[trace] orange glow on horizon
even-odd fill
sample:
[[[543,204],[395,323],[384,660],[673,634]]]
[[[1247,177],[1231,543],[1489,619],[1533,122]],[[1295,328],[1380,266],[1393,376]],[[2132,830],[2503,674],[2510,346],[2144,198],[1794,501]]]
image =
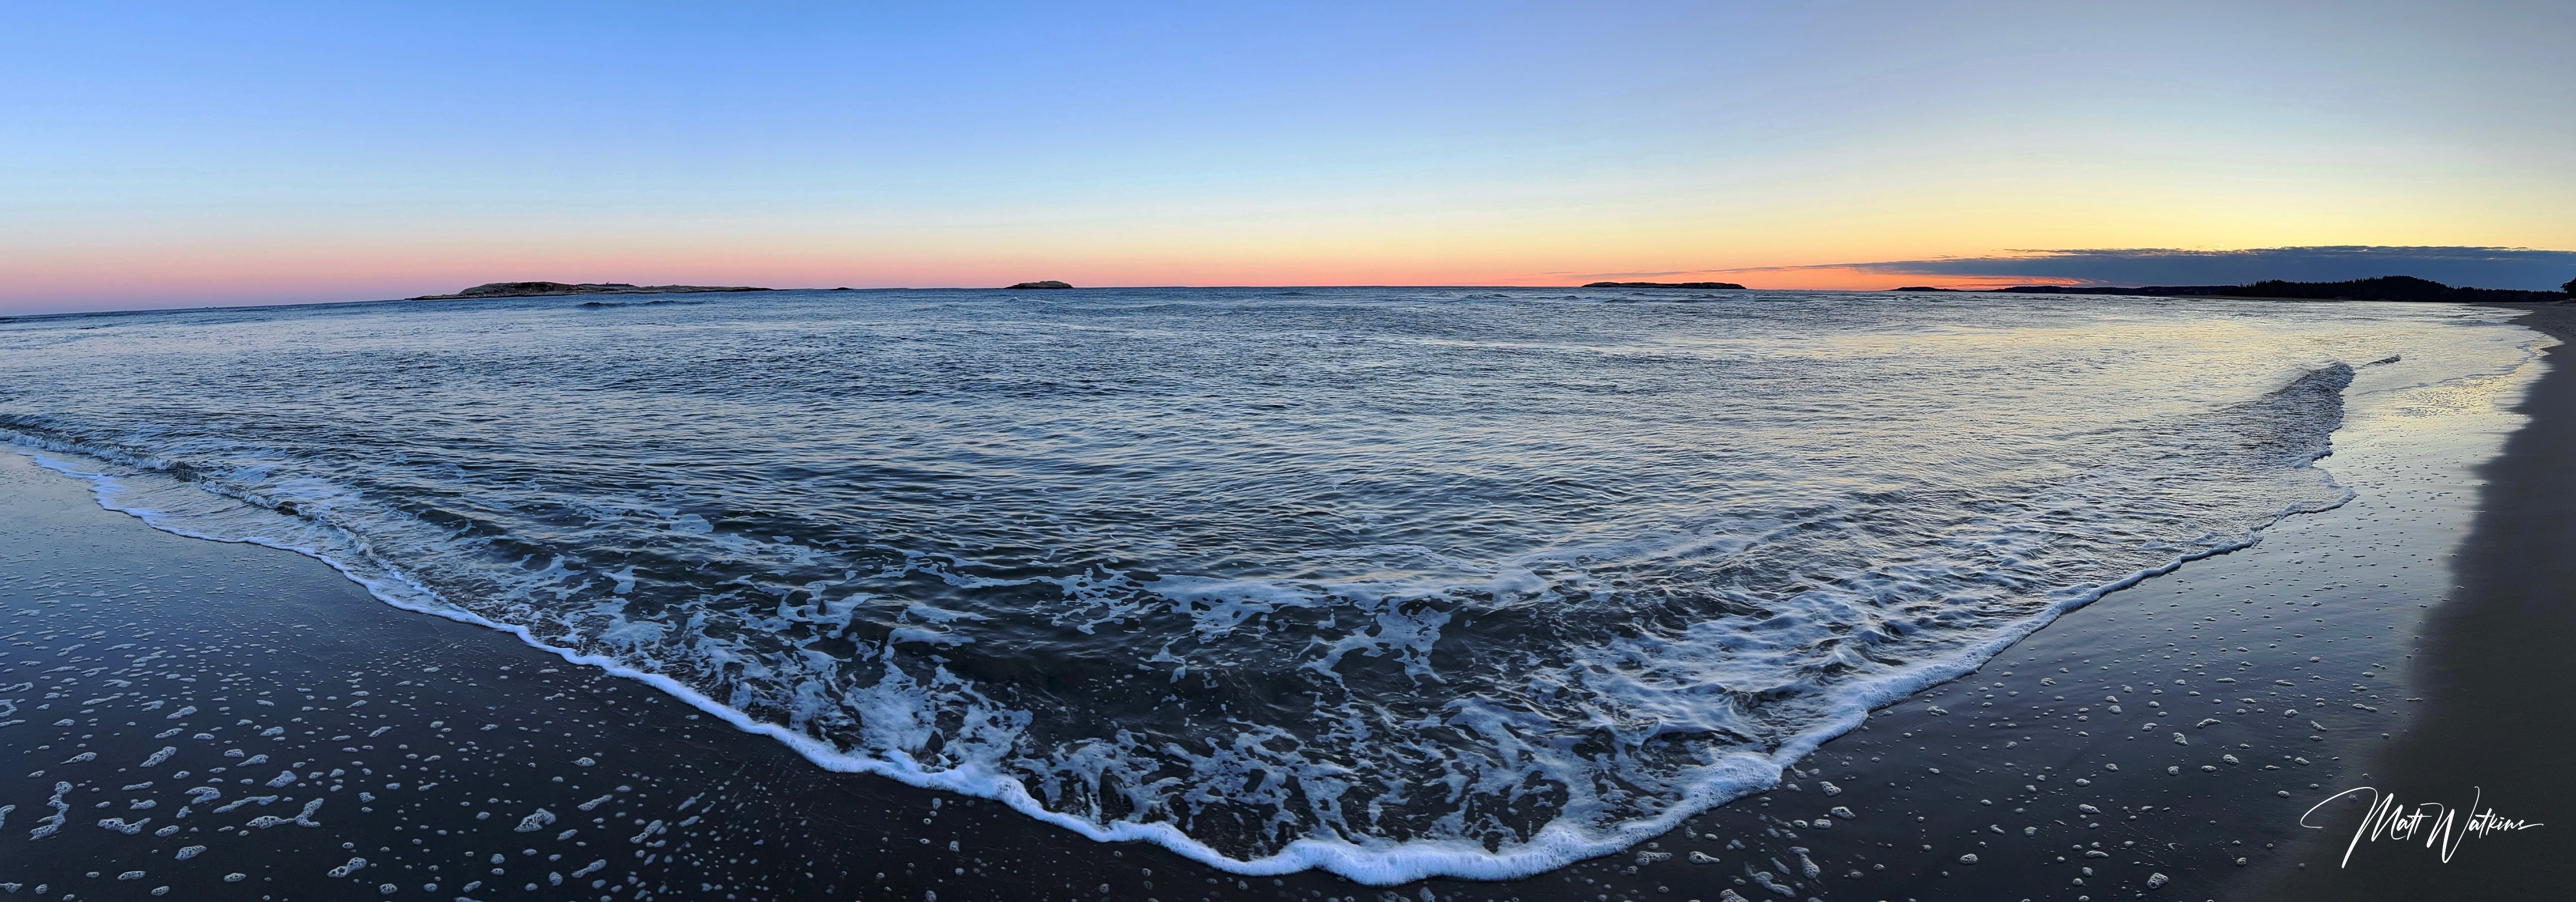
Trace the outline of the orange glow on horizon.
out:
[[[1712,281],[1739,283],[1750,289],[1873,291],[1912,286],[1921,286],[1965,290],[1993,289],[2019,285],[2085,285],[2085,280],[2060,277],[1995,275],[1991,276],[1915,275],[1893,274],[1855,267],[1819,266],[1704,271],[1649,277],[1605,277],[1562,281],[1563,277],[1550,277],[1548,282],[1499,282],[1493,284],[1551,284],[1578,285],[1595,281],[1683,282]]]
[[[1334,285],[1571,287],[1598,281],[1726,281],[1757,289],[1872,291],[1907,286],[1975,288],[2023,284],[2081,284],[2070,279],[1904,275],[1843,266],[1782,266],[1651,275],[1515,271],[1490,260],[1349,259],[1325,253],[1304,259],[1103,259],[1073,252],[1015,261],[954,255],[904,255],[896,259],[817,253],[810,249],[492,247],[416,249],[319,245],[284,248],[211,243],[157,249],[138,267],[130,251],[102,249],[54,255],[39,271],[23,273],[0,291],[0,314],[36,311],[375,300],[451,292],[486,282],[534,280],[650,284],[750,285],[777,288],[997,287],[1021,281],[1056,278],[1082,287],[1207,286],[1330,286]]]

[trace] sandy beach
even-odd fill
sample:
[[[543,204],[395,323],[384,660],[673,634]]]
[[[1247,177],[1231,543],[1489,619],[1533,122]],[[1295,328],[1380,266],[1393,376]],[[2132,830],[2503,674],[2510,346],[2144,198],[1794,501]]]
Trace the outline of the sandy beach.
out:
[[[85,483],[0,454],[0,603],[9,613],[0,672],[0,748],[20,763],[1,789],[0,888],[49,898],[1132,899],[1534,900],[2284,898],[2556,898],[2568,866],[2548,828],[2469,838],[2447,865],[2416,843],[2378,841],[2339,865],[2360,810],[2348,800],[2309,810],[2355,786],[2383,787],[2407,800],[2448,800],[2479,786],[2504,814],[2549,821],[2569,786],[2552,757],[2567,714],[2535,668],[2563,634],[2552,569],[2573,379],[2557,370],[2530,389],[2524,429],[2503,409],[2541,367],[2531,364],[2485,383],[2486,398],[2450,398],[2442,427],[2340,435],[2328,466],[2358,497],[2336,510],[2284,520],[2251,549],[2198,561],[2074,611],[1970,675],[1890,706],[1801,762],[1777,790],[1732,802],[1630,851],[1509,883],[1436,880],[1377,888],[1314,872],[1254,879],[1222,873],[1147,844],[1098,845],[994,805],[819,768],[777,743],[715,722],[641,685],[576,666],[496,631],[389,608],[321,563],[283,551],[172,536],[98,507]],[[2525,321],[2562,336],[2571,317],[2550,306]]]

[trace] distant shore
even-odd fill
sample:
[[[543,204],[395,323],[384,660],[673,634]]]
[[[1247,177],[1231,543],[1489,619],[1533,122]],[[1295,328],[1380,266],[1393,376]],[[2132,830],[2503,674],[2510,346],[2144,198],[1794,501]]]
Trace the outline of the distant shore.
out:
[[[2299,282],[2275,279],[2235,285],[2141,286],[2130,287],[2046,285],[2026,285],[1970,289],[1912,286],[1895,288],[1888,291],[1922,293],[1973,292],[2025,294],[2061,294],[2249,299],[2342,300],[2505,304],[2544,303],[2568,300],[2571,296],[2565,292],[2457,287],[2406,275],[2331,282]]]
[[[642,286],[620,283],[505,282],[483,284],[451,294],[418,296],[407,300],[442,300],[579,295],[610,295],[751,292],[774,291],[770,288],[743,286],[708,286],[674,285]]]

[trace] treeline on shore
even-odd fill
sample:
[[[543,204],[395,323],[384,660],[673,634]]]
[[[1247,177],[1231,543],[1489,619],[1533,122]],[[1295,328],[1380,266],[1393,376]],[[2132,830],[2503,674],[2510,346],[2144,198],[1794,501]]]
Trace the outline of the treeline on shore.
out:
[[[2562,292],[2456,287],[2412,276],[2386,276],[2374,278],[2331,282],[2297,282],[2282,280],[2266,280],[2244,285],[2204,286],[2154,286],[2132,287],[2031,285],[1976,290],[2014,293],[2124,295],[2188,297],[2192,296],[2431,302],[2546,302],[2567,300],[2576,293],[2576,280],[2571,280]],[[1893,291],[1959,291],[1925,286],[1909,286]]]

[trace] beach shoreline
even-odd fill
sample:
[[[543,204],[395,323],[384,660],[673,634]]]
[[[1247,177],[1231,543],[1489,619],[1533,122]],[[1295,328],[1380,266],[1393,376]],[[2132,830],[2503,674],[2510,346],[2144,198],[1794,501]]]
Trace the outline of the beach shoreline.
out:
[[[409,707],[424,714],[390,725],[426,748],[446,739],[435,726],[481,711],[494,728],[541,738],[518,750],[550,787],[561,777],[568,792],[519,790],[512,802],[556,815],[600,793],[596,772],[567,753],[544,758],[547,745],[587,749],[677,749],[668,761],[634,762],[618,778],[666,807],[717,761],[745,779],[697,794],[761,817],[706,818],[683,846],[702,851],[677,860],[650,849],[690,814],[675,808],[624,819],[666,830],[615,844],[633,855],[571,881],[601,880],[600,898],[654,898],[700,886],[745,887],[743,898],[1152,898],[1281,898],[1596,899],[1764,897],[1779,890],[1822,898],[1942,898],[1963,893],[2075,899],[2155,888],[2175,898],[2238,898],[2254,880],[2273,880],[2289,898],[2316,897],[2299,879],[2316,874],[2318,832],[2298,827],[2297,811],[2376,768],[2382,757],[2413,746],[2377,738],[2443,717],[2441,685],[2457,668],[2398,675],[2390,667],[2419,632],[2442,642],[2468,628],[2438,617],[2430,630],[2417,622],[2437,597],[2444,616],[2475,603],[2447,596],[2449,523],[2468,523],[2478,487],[2466,467],[2379,480],[2367,448],[2341,448],[2326,464],[2358,490],[2352,505],[2279,523],[2254,548],[2192,563],[2069,613],[1973,673],[1874,712],[1865,727],[1824,744],[1784,777],[1780,789],[1728,803],[1634,849],[1518,880],[1487,883],[1442,879],[1371,888],[1317,871],[1256,879],[1221,872],[1144,843],[1098,844],[992,805],[813,766],[781,744],[699,716],[647,687],[579,668],[498,632],[388,608],[320,563],[275,550],[181,538],[98,508],[80,483],[35,469],[19,455],[0,455],[0,506],[22,513],[0,573],[20,638],[49,631],[75,637],[114,625],[44,584],[77,582],[89,570],[102,592],[168,584],[118,602],[160,617],[185,616],[164,595],[215,597],[243,635],[277,636],[262,653],[297,658],[304,670],[278,673],[270,692],[297,690],[325,673],[378,687],[404,674],[373,663],[389,650],[408,667],[480,673],[492,681],[405,685]],[[412,870],[388,897],[447,898],[462,882],[426,880],[424,867],[516,841],[525,811],[491,811],[468,797],[451,806],[469,814],[432,816],[433,803],[414,802],[410,822],[340,816],[297,831],[334,842],[173,858],[200,824],[189,823],[146,854],[133,834],[101,823],[111,811],[67,819],[44,861],[8,866],[44,871],[0,873],[0,881],[76,887],[81,898],[122,897],[165,885],[208,898],[232,898],[209,862],[259,857],[241,897],[325,897],[348,889],[323,878],[368,847],[380,849],[373,874]],[[135,731],[37,743],[37,717],[0,734],[0,748],[35,760],[68,744],[99,752],[93,761],[34,768],[43,775],[9,782],[0,804],[47,813],[52,786],[93,764],[106,772],[77,781],[71,793],[103,792],[171,741]],[[2248,719],[2232,706],[2206,724],[2168,724],[2159,707],[2260,680],[2322,682],[2327,670],[2342,684],[2381,686],[2328,716],[2302,696],[2299,718]],[[2178,646],[2163,634],[2222,622],[2255,626],[2283,591],[2344,615],[2278,643],[2247,643],[2214,671],[2212,648]],[[2363,546],[2404,553],[2413,582],[2357,584],[2334,552]],[[484,760],[454,753],[435,784],[453,787],[500,782],[508,758]],[[573,898],[548,878],[578,864],[523,875],[517,870],[484,891]],[[2534,388],[2523,410],[2532,423],[2514,441],[2570,418],[2559,395]],[[2471,847],[2522,859],[2545,832]],[[803,858],[801,870],[742,864],[780,846]],[[352,746],[313,747],[294,757],[308,762],[385,751]],[[291,633],[318,618],[332,621],[335,644]],[[2497,575],[2512,562],[2471,549],[2461,559]],[[2552,335],[2566,335],[2554,307],[2531,312]],[[443,838],[406,857],[398,850],[425,831]],[[215,646],[181,644],[163,659],[212,654]],[[2543,514],[2554,495],[2534,493],[2520,510]],[[0,679],[33,683],[52,671],[12,670]],[[209,577],[222,572],[258,572],[246,586]],[[530,683],[554,687],[544,704],[527,704]],[[2485,879],[2457,869],[2428,872],[2452,881]],[[363,789],[320,789],[327,805]],[[2423,714],[2407,712],[2409,696],[2435,700]],[[225,722],[187,725],[226,737]],[[199,751],[180,742],[171,767]],[[277,837],[274,825],[231,833]],[[2474,640],[2445,660],[2476,657]],[[173,810],[167,799],[130,811]],[[350,716],[303,711],[306,721]],[[2549,445],[2516,460],[2544,461]],[[2148,633],[2121,625],[2157,619]],[[2379,463],[2413,459],[2389,451]],[[1960,761],[1945,773],[1930,761]],[[293,745],[285,733],[262,741]],[[661,712],[637,717],[637,703]],[[124,669],[106,679],[139,679]]]
[[[2323,826],[2303,842],[2297,855],[2307,866],[2268,869],[2245,897],[2271,899],[2563,898],[2576,884],[2576,859],[2560,853],[2568,811],[2576,810],[2576,777],[2566,768],[2566,750],[2576,735],[2576,707],[2566,702],[2576,685],[2549,661],[2564,657],[2566,637],[2576,634],[2576,560],[2567,550],[2576,544],[2576,471],[2576,367],[2566,363],[2576,351],[2576,308],[2555,304],[2514,306],[2527,312],[2515,321],[2561,342],[2542,352],[2550,362],[2519,405],[2527,421],[2477,473],[2483,481],[2474,522],[2459,554],[2453,598],[2431,612],[2411,677],[2425,703],[2399,736],[2372,757],[2362,791],[2312,820]],[[2361,812],[2384,797],[2399,811],[2456,812],[2457,821],[2446,829],[2438,821],[2406,835],[2364,824]],[[2470,823],[2481,813],[2540,824],[2530,829],[2472,833]]]

